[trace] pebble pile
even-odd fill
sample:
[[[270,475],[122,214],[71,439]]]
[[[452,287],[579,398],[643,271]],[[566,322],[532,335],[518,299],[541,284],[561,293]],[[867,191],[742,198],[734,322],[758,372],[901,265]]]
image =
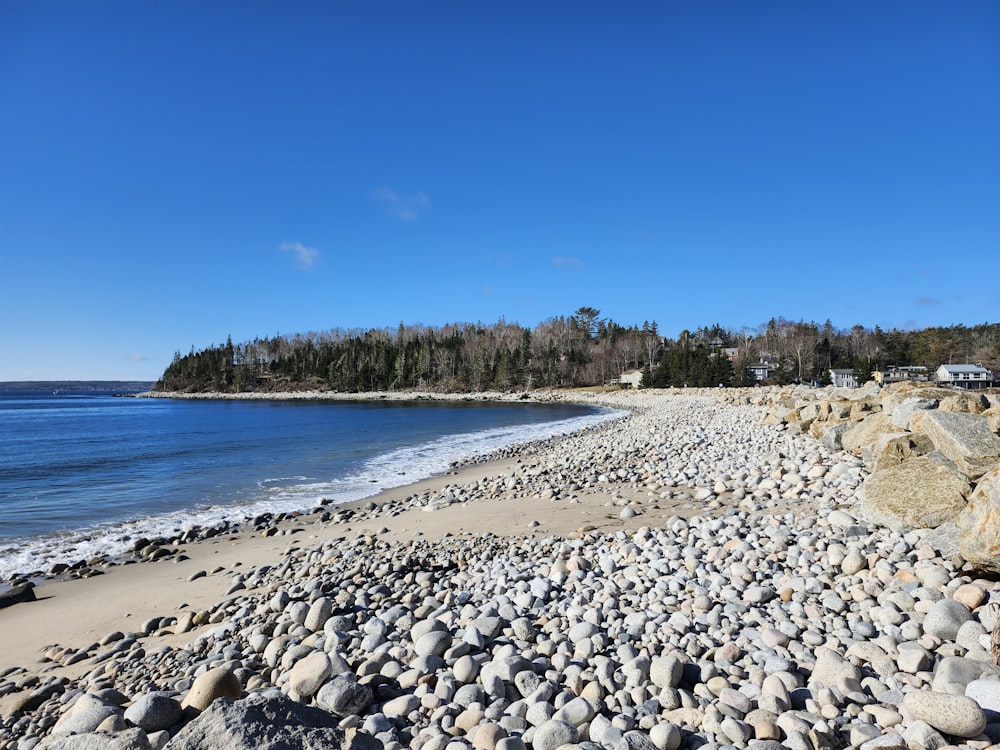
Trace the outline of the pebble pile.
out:
[[[892,749],[957,747],[983,749],[1000,742],[1000,671],[990,656],[990,636],[1000,613],[996,584],[976,577],[960,558],[942,558],[919,529],[903,535],[860,522],[852,509],[866,473],[859,459],[762,421],[767,409],[761,398],[740,394],[711,397],[642,392],[600,397],[601,403],[630,409],[633,416],[598,429],[521,449],[516,468],[502,475],[368,508],[365,519],[377,530],[378,519],[417,505],[433,513],[452,504],[530,496],[540,503],[574,503],[587,493],[605,493],[619,519],[638,519],[665,504],[690,509],[638,530],[581,528],[569,537],[485,534],[389,543],[375,530],[311,548],[299,538],[275,564],[236,574],[226,599],[210,610],[153,618],[136,633],[112,633],[93,651],[49,650],[52,663],[83,660],[91,670],[75,682],[18,671],[0,675],[0,694],[19,690],[24,696],[0,728],[3,750],[103,748],[382,747],[386,750],[674,750],[678,748]],[[164,633],[193,633],[186,648],[148,648],[145,639]],[[357,523],[362,511],[333,513],[328,524]]]

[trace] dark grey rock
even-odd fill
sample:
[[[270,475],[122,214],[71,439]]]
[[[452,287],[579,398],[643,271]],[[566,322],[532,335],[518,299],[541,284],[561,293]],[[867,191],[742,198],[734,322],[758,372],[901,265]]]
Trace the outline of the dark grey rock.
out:
[[[298,703],[275,691],[270,691],[235,701],[223,698],[214,701],[211,706],[183,728],[166,746],[166,750],[275,750],[327,750],[334,747],[343,750],[382,750],[382,743],[369,735],[338,728],[338,718],[323,710]]]
[[[124,713],[125,719],[148,733],[168,729],[182,720],[183,713],[179,702],[174,697],[154,692],[142,696],[133,703]]]
[[[30,582],[26,582],[13,587],[6,591],[0,594],[0,609],[20,603],[28,602],[37,600],[34,591],[34,584]]]
[[[353,715],[361,715],[372,701],[373,695],[371,689],[365,685],[359,684],[353,675],[339,675],[326,683],[321,687],[316,697],[316,702],[319,707],[338,717],[342,718]]]
[[[146,735],[141,729],[136,728],[114,733],[97,732],[54,738],[44,741],[38,746],[38,750],[153,750]]]

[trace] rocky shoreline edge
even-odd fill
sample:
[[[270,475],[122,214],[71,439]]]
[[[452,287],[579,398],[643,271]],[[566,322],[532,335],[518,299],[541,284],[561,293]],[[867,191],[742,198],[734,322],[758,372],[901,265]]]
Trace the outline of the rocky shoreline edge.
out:
[[[304,516],[317,515],[321,522],[329,522],[337,513],[341,519],[345,511],[351,516],[372,503],[371,498],[347,503],[337,503],[324,498],[315,507],[291,512],[263,513],[243,521],[224,521],[216,524],[191,526],[180,534],[138,537],[131,542],[130,549],[119,555],[103,555],[54,564],[44,569],[21,570],[0,580],[0,608],[16,602],[34,600],[33,588],[44,581],[85,579],[105,574],[108,569],[123,565],[163,560],[184,561],[184,546],[222,536],[247,532],[271,535],[278,533],[282,525],[299,520]],[[541,390],[530,393],[489,392],[459,393],[412,391],[345,393],[325,391],[297,391],[234,393],[139,392],[126,397],[199,400],[290,400],[379,401],[505,402],[570,403],[586,406],[601,406],[594,401],[601,396],[587,391]],[[543,447],[558,437],[513,444],[489,453],[469,456],[451,463],[448,473],[497,459],[514,457]],[[589,429],[608,428],[615,419],[610,419]],[[627,411],[627,404],[613,407]]]
[[[628,420],[524,449],[506,471],[379,503],[316,523],[345,533],[321,544],[297,536],[278,559],[235,572],[224,597],[207,608],[151,618],[134,632],[111,632],[90,648],[50,646],[37,668],[0,670],[0,696],[9,696],[0,735],[1,748],[155,747],[160,748],[380,746],[389,750],[555,750],[566,745],[591,750],[665,750],[682,747],[822,748],[989,747],[1000,739],[1000,672],[989,653],[990,635],[1000,614],[998,586],[955,556],[930,546],[928,530],[893,531],[860,518],[859,491],[869,474],[864,457],[827,447],[779,412],[795,391],[607,393],[598,400],[634,411]],[[483,512],[527,502],[541,520],[475,533],[458,529],[438,537],[393,535],[391,524],[414,513],[445,518],[458,507]],[[547,513],[582,510],[596,498],[601,520],[558,533],[547,531]],[[358,530],[360,519],[386,527]]]

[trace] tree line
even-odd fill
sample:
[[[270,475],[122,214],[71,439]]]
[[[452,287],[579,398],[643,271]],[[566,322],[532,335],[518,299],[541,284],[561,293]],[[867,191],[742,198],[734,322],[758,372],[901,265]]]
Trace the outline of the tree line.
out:
[[[438,327],[400,324],[397,329],[336,329],[289,336],[277,335],[234,345],[232,341],[174,357],[155,387],[160,390],[234,392],[314,389],[353,392],[405,389],[469,391],[591,386],[612,382],[627,370],[642,370],[644,387],[747,386],[756,382],[749,368],[763,359],[773,363],[773,382],[827,382],[830,368],[850,368],[866,381],[874,369],[891,365],[923,365],[932,370],[944,362],[981,362],[996,369],[1000,364],[1000,324],[931,328],[915,331],[868,329],[858,325],[846,330],[823,324],[774,318],[757,328],[725,329],[717,325],[681,331],[675,340],[661,335],[655,321],[625,326],[603,316],[597,308],[582,307],[570,315],[551,318],[530,329],[502,319],[493,324],[451,324]]]

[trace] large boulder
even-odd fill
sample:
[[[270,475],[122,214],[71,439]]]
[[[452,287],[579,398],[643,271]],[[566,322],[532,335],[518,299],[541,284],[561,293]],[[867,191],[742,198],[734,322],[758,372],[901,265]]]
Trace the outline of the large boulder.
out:
[[[942,399],[938,408],[942,411],[975,414],[980,414],[990,407],[990,403],[984,395],[978,393],[968,392],[957,393]]]
[[[810,432],[814,438],[818,440],[820,444],[832,451],[839,451],[843,449],[842,442],[843,435],[854,427],[854,423],[843,421],[835,422],[813,422],[810,428]]]
[[[922,397],[911,397],[905,399],[897,406],[893,410],[891,414],[893,425],[901,429],[909,430],[911,418],[914,412],[930,410],[936,408],[938,404],[938,400]]]
[[[968,562],[981,569],[995,573],[1000,573],[1000,464],[979,480],[966,505],[956,519],[959,535],[959,552]]]
[[[920,398],[930,400],[936,403],[955,394],[953,390],[938,387],[927,383],[906,381],[894,384],[885,387],[879,395],[883,410],[892,415],[902,402],[911,398]]]
[[[990,430],[995,434],[1000,434],[1000,407],[996,406],[991,406],[988,410],[984,411],[981,416],[987,420],[987,424]]]
[[[897,465],[908,459],[929,454],[934,450],[934,445],[926,435],[909,433],[900,435],[889,433],[880,437],[875,446],[862,449],[862,456],[866,465],[873,471]]]
[[[849,401],[843,400],[821,401],[818,419],[826,421],[848,420],[851,414],[853,404]]]
[[[857,388],[851,389],[841,389],[833,388],[833,395],[852,401],[872,400],[877,401],[882,387],[876,382],[871,380]]]
[[[862,448],[875,446],[881,436],[888,434],[901,435],[906,433],[893,425],[891,416],[883,412],[871,414],[858,423],[854,427],[843,434],[841,438],[843,449],[855,453],[860,453]]]
[[[1000,438],[991,431],[985,418],[972,414],[934,410],[915,413],[911,420],[911,431],[924,433],[930,438],[937,450],[953,461],[961,472],[971,479],[981,476],[1000,462]]]
[[[971,488],[964,476],[944,457],[937,452],[908,459],[898,464],[877,470],[864,481],[861,511],[864,517],[871,522],[896,529],[934,528],[953,519],[962,511]]]
[[[382,750],[382,743],[370,735],[352,730],[340,730],[338,718],[318,708],[298,703],[274,690],[252,695],[236,702],[223,697],[215,701],[195,719],[183,727],[167,744],[166,750],[282,750],[326,750],[333,747],[342,750]]]

